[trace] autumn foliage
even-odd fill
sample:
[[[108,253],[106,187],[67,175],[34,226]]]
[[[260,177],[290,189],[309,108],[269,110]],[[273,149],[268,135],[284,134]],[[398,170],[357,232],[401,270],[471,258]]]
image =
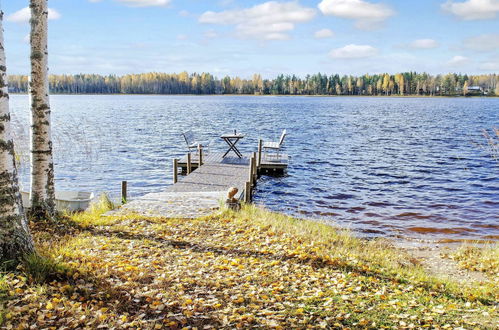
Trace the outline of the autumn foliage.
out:
[[[49,80],[51,93],[70,94],[231,94],[286,95],[376,95],[380,96],[397,95],[447,96],[474,95],[499,95],[499,78],[498,74],[480,75],[472,75],[451,73],[447,74],[431,75],[427,73],[406,72],[394,74],[367,74],[359,76],[318,73],[301,77],[294,75],[279,75],[272,79],[265,79],[259,74],[255,74],[249,79],[226,76],[222,78],[218,78],[208,72],[198,73],[190,73],[184,72],[178,73],[171,73],[153,72],[137,74],[128,74],[123,76],[90,74],[64,75],[50,75]],[[27,93],[28,76],[20,75],[11,75],[9,88],[12,93]]]
[[[493,328],[497,323],[497,289],[487,285],[459,286],[427,276],[408,256],[383,241],[362,241],[326,225],[291,218],[246,206],[240,213],[226,212],[195,220],[148,218],[132,215],[119,218],[100,217],[103,209],[70,217],[56,225],[35,224],[33,230],[40,253],[54,264],[43,262],[51,276],[33,278],[33,269],[21,268],[15,273],[2,273],[0,282],[1,322],[5,328],[79,328],[195,328],[199,329],[260,327],[281,329],[300,328],[409,328],[418,327],[441,328]],[[38,260],[30,265],[36,269]]]

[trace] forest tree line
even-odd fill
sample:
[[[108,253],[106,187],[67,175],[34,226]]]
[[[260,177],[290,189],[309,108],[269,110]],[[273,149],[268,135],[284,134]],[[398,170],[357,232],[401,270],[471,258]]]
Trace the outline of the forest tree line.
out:
[[[319,73],[306,76],[302,78],[295,75],[279,75],[273,79],[262,79],[261,74],[256,74],[250,79],[226,76],[220,79],[209,73],[155,73],[129,74],[121,76],[113,75],[84,74],[68,75],[51,75],[49,79],[50,93],[65,94],[225,94],[290,95],[416,95],[434,96],[483,95],[499,96],[499,74],[479,75],[472,75],[451,73],[442,75],[432,75],[425,73],[408,72],[393,74],[380,74],[356,76],[346,75],[341,76],[337,74],[329,75]],[[9,92],[14,93],[26,93],[28,89],[28,76],[22,75],[11,75],[9,79]]]

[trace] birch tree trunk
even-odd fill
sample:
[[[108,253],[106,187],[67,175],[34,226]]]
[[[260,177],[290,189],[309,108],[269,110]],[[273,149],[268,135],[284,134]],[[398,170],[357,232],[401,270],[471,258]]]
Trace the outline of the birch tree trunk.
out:
[[[32,207],[31,212],[34,217],[39,219],[45,217],[51,218],[55,212],[54,167],[53,163],[50,118],[49,92],[48,75],[48,53],[47,49],[48,19],[48,7],[47,0],[30,0],[31,16],[31,32],[30,36],[31,50],[31,79],[30,83],[32,124],[31,149],[31,203]]]
[[[9,103],[4,46],[3,29],[2,23],[3,19],[3,12],[0,12],[0,261],[20,260],[26,255],[34,252],[33,243],[29,230],[25,214],[22,206],[14,155],[14,146],[11,133],[10,120]]]

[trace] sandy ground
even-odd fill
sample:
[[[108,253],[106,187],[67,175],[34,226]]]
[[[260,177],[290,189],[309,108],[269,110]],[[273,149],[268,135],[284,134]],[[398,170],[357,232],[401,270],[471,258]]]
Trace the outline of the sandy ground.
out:
[[[418,262],[427,270],[429,274],[435,275],[440,277],[452,279],[459,282],[464,282],[468,283],[473,282],[483,282],[492,281],[483,273],[459,268],[457,262],[445,256],[451,254],[460,246],[456,244],[418,243],[401,241],[400,242],[394,242],[394,245],[405,250]]]

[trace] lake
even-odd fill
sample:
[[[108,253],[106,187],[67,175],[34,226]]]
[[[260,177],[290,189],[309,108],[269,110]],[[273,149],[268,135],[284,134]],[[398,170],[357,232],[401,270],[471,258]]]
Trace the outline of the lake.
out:
[[[289,130],[284,149],[291,157],[287,175],[280,177],[262,177],[256,191],[255,202],[274,210],[305,218],[322,219],[352,230],[360,236],[376,236],[434,240],[499,240],[499,163],[480,145],[487,144],[482,130],[499,126],[499,98],[419,98],[206,96],[55,95],[51,98],[55,155],[56,189],[83,190],[119,195],[121,181],[127,179],[131,196],[137,196],[161,190],[172,182],[172,158],[186,154],[186,147],[181,135],[181,131],[192,130],[200,139],[211,140],[210,151],[221,151],[227,148],[218,135],[235,130],[246,135],[239,145],[243,152],[256,151],[258,138],[277,140],[283,128]],[[29,174],[27,156],[29,105],[28,95],[11,95],[11,106],[19,152],[23,161],[21,178],[24,188],[29,188]]]

